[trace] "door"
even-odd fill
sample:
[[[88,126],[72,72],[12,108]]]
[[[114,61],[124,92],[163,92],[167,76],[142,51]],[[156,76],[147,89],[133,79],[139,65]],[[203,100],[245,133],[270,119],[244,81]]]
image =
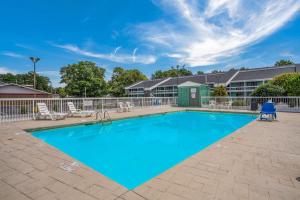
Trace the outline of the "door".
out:
[[[195,107],[199,106],[199,89],[197,88],[190,88],[190,106]]]

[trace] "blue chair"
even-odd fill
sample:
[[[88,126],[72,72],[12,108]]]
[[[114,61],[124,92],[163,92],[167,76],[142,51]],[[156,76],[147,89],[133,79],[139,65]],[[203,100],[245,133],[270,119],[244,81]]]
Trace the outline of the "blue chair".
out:
[[[272,121],[273,120],[277,118],[276,109],[276,108],[274,104],[275,103],[269,102],[267,102],[263,104],[262,107],[260,114],[260,120],[264,120],[263,119],[267,120],[271,119],[269,117],[265,117],[262,115],[267,115],[272,117]]]

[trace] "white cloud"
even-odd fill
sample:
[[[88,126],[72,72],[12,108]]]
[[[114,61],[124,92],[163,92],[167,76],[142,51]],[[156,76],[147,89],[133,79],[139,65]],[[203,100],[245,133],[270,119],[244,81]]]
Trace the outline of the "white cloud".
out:
[[[60,83],[60,78],[61,80],[60,73],[58,70],[49,70],[47,71],[38,71],[37,73],[39,74],[47,77],[51,80],[52,86],[56,87],[60,87],[64,85]]]
[[[138,49],[139,48],[136,48],[133,50],[132,57],[133,62],[136,62],[136,53]]]
[[[4,67],[0,67],[0,74],[4,74],[9,73],[15,74],[16,72],[12,70],[8,69],[10,68]]]
[[[16,43],[15,46],[25,49],[30,50],[36,50],[34,48],[28,45],[23,44],[19,43]]]
[[[117,46],[119,47],[116,47],[114,51],[114,55],[116,55],[116,54],[121,48],[121,46]]]
[[[82,24],[84,24],[88,22],[89,20],[90,22],[91,17],[89,16],[84,17],[81,21]]]
[[[156,22],[141,24],[136,26],[136,32],[141,41],[147,41],[150,45],[154,45],[166,55],[169,57],[178,59],[180,62],[185,63],[191,66],[208,65],[218,63],[223,59],[227,59],[242,52],[247,47],[254,44],[272,34],[293,18],[300,8],[300,0],[268,0],[260,1],[236,0],[209,0],[207,3],[199,5],[199,2],[194,0],[177,0],[171,1],[163,0],[156,4],[160,6],[165,10],[171,12],[174,17],[172,23],[161,20]]]
[[[120,54],[116,55],[114,54],[110,54],[96,53],[88,50],[82,49],[75,45],[71,44],[57,45],[59,44],[52,44],[55,46],[80,55],[89,57],[103,59],[108,60],[113,62],[122,63],[133,63],[151,64],[155,63],[157,58],[155,56],[151,55],[141,55],[136,57],[135,61],[133,61],[132,56],[133,55],[127,54]]]
[[[22,58],[26,57],[22,55],[14,52],[6,52],[2,53],[2,54],[9,57],[18,58]]]
[[[281,53],[280,51],[280,56],[285,57],[294,57],[295,55],[295,54],[289,51],[282,51]]]

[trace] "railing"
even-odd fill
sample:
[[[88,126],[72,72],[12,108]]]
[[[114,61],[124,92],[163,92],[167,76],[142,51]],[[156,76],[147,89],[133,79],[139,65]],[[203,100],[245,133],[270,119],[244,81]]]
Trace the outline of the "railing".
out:
[[[231,97],[227,96],[229,97],[201,97],[200,103],[201,107],[213,109],[222,109],[243,110],[260,110],[262,104],[268,101],[272,101],[276,106],[277,111],[282,112],[300,112],[300,97]]]
[[[73,102],[77,109],[88,110],[101,111],[108,110],[109,112],[113,112],[117,111],[118,105],[120,101],[124,103],[129,102],[137,109],[146,107],[151,108],[157,108],[167,106],[173,106],[177,105],[177,98],[173,97],[124,97],[120,98],[42,98],[10,99],[0,99],[0,122],[9,122],[27,120],[35,119],[38,113],[37,103],[41,102],[45,102],[50,112],[54,112],[69,113],[67,102]]]
[[[0,123],[35,119],[38,113],[37,103],[41,102],[45,102],[50,112],[54,112],[69,113],[67,102],[73,102],[77,109],[98,111],[102,112],[106,110],[113,112],[117,111],[119,101],[124,103],[129,102],[133,105],[135,109],[150,108],[158,108],[168,106],[177,106],[178,98],[176,97],[125,97],[121,98],[52,98],[18,99],[0,99]],[[250,110],[260,110],[261,105],[269,100],[275,103],[278,112],[300,112],[300,97],[200,97],[199,107],[214,109]]]

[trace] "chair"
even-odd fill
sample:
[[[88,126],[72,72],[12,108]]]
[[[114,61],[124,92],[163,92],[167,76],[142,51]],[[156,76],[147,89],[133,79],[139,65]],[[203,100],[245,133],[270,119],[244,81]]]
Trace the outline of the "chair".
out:
[[[216,101],[214,100],[209,100],[209,107],[215,108],[216,106]]]
[[[117,111],[120,112],[127,112],[128,110],[127,106],[126,108],[123,102],[118,102],[118,107]]]
[[[68,107],[70,112],[70,115],[76,117],[88,117],[92,116],[95,112],[96,111],[83,111],[79,109],[75,109],[77,108],[75,107],[73,102],[67,102]]]
[[[276,107],[275,107],[274,103],[270,102],[267,102],[263,104],[261,109],[260,116],[260,120],[264,120],[262,119],[269,120],[270,118],[270,117],[264,117],[264,115],[271,116],[271,119],[272,120],[276,119],[277,117],[276,111]]]
[[[134,105],[129,102],[126,102],[126,105],[128,109],[128,111],[132,111],[134,107]]]
[[[232,102],[233,104],[232,100],[228,100],[230,101],[225,102],[225,107],[226,105],[227,109],[231,109],[232,107]]]
[[[66,114],[65,113],[49,112],[48,108],[45,103],[37,103],[38,109],[39,111],[38,118],[49,119],[53,120],[64,119],[66,118]]]

